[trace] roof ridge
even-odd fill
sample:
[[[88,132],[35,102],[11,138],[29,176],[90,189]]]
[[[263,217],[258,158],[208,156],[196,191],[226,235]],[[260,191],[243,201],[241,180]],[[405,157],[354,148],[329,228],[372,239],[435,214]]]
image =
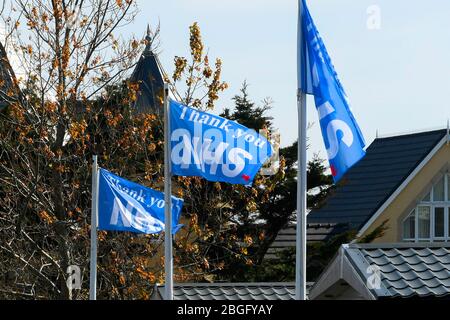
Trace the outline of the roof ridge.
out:
[[[438,127],[430,128],[426,129],[422,129],[420,130],[407,132],[407,131],[378,136],[374,141],[379,140],[397,138],[402,137],[406,137],[418,135],[423,135],[436,133],[442,131],[442,132],[446,132],[447,130],[447,126],[440,126]]]

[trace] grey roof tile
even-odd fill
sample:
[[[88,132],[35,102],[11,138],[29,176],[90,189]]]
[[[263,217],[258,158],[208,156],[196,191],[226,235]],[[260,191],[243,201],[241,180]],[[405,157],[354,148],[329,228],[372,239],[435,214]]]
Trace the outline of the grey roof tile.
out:
[[[294,283],[229,283],[203,284],[174,284],[174,299],[179,300],[292,300],[295,296],[295,287]],[[164,286],[158,286],[157,289],[161,297],[164,297]],[[308,283],[307,289],[311,288],[311,283]]]
[[[269,296],[274,294],[275,293],[273,289],[274,288],[268,287],[262,287],[264,288],[260,288],[261,292],[266,296]]]
[[[205,293],[207,294],[218,295],[223,294],[223,291],[217,288],[211,288]]]
[[[410,297],[413,296],[439,296],[450,295],[450,247],[443,245],[435,245],[431,244],[431,246],[411,244],[411,248],[404,245],[398,246],[394,245],[377,247],[373,244],[372,247],[361,245],[351,245],[352,250],[358,249],[361,254],[357,256],[366,260],[368,264],[376,265],[380,268],[382,284],[385,286],[392,296]],[[355,262],[355,266],[359,265]]]
[[[393,264],[392,263],[392,262],[388,257],[384,256],[380,256],[376,258],[368,257],[366,257],[366,258],[370,264],[375,264],[380,267],[387,265]],[[397,263],[398,265],[398,262]]]
[[[422,265],[418,265],[410,266],[410,268],[416,272],[422,272],[425,270],[429,270],[433,272],[439,272],[443,270],[449,270],[450,273],[450,266],[446,266],[441,264],[436,264],[432,265],[420,264]],[[397,267],[400,271],[402,266],[401,266],[400,266]],[[408,266],[404,266],[405,269]]]
[[[236,288],[235,290],[238,295],[244,295],[249,293],[249,291],[253,294],[255,290],[253,289],[252,291],[251,287],[247,288]]]
[[[450,270],[445,268],[441,269],[443,270],[435,271],[433,271],[433,275],[437,277],[439,279],[444,280],[448,280],[448,275],[450,274]]]
[[[437,287],[439,288],[434,288],[430,290],[430,294],[434,295],[435,296],[444,296],[448,294],[448,290],[446,288],[442,287]]]
[[[205,289],[206,288],[192,288],[193,292],[198,295],[202,296],[207,295],[212,293],[210,291]]]
[[[408,287],[402,289],[390,288],[390,292],[391,291],[393,297],[399,296],[404,297],[413,296],[415,293],[416,292],[412,289]]]
[[[397,280],[393,281],[390,281],[385,278],[381,278],[383,279],[383,281],[388,289],[391,289],[392,287],[399,290],[399,289],[410,288],[415,289],[419,287],[416,282],[408,282],[405,280],[401,278]]]

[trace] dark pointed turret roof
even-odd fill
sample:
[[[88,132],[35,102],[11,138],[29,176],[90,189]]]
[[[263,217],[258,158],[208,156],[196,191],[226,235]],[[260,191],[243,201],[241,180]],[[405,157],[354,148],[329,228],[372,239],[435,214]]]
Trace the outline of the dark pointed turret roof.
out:
[[[164,74],[157,56],[152,49],[152,40],[150,29],[148,28],[146,37],[147,43],[146,47],[141,57],[138,62],[134,71],[130,79],[133,82],[139,83],[139,90],[137,99],[134,104],[134,107],[138,113],[153,113],[159,115],[163,115]]]
[[[12,69],[8,59],[6,51],[4,47],[0,41],[0,111],[7,106],[17,98],[18,94],[18,89],[13,79],[15,79],[15,75]]]

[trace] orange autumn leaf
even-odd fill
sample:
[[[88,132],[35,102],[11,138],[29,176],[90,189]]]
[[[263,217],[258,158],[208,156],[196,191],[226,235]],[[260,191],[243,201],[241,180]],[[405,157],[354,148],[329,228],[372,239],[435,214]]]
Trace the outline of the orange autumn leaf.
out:
[[[38,216],[45,222],[49,224],[51,224],[55,222],[56,220],[57,219],[46,211],[44,210],[38,213]]]

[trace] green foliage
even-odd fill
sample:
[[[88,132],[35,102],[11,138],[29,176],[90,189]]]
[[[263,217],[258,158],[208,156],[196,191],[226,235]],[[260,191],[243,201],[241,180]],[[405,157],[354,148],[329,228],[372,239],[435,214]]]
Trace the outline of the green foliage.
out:
[[[240,91],[240,95],[235,95],[233,98],[235,105],[232,113],[229,109],[225,109],[221,116],[225,117],[229,119],[237,121],[241,124],[249,128],[253,129],[258,130],[266,128],[268,129],[272,127],[272,122],[271,124],[272,117],[268,116],[267,113],[271,108],[272,102],[268,97],[263,102],[262,106],[257,106],[254,102],[250,100],[248,92],[248,84],[245,80]]]
[[[237,269],[238,277],[241,281],[256,282],[290,282],[295,281],[295,271],[296,251],[294,247],[277,252],[275,259],[265,259],[259,264],[245,270],[245,271]],[[356,237],[356,230],[350,230],[335,236],[325,242],[319,242],[308,244],[307,249],[307,281],[315,281],[334,257],[341,245],[351,242]]]
[[[308,208],[318,208],[322,206],[323,202],[329,194],[333,189],[333,183],[332,176],[326,173],[327,169],[324,164],[324,160],[318,157],[318,155],[314,155],[313,159],[308,163],[307,176],[307,189],[309,190],[308,195]]]
[[[263,259],[261,263],[248,268],[238,269],[238,276],[232,280],[237,280],[247,282],[291,282],[295,280],[295,248],[288,248],[277,253],[275,259]]]
[[[389,220],[390,219],[387,219],[383,221],[381,225],[377,226],[373,231],[364,237],[358,240],[358,243],[370,243],[374,241],[376,239],[382,237],[385,233],[386,230],[388,230],[388,227],[386,226]]]
[[[307,254],[307,281],[314,281],[319,276],[334,257],[342,244],[350,243],[355,238],[357,231],[355,230],[349,230],[331,238],[327,241],[323,242],[319,242],[308,245]]]

